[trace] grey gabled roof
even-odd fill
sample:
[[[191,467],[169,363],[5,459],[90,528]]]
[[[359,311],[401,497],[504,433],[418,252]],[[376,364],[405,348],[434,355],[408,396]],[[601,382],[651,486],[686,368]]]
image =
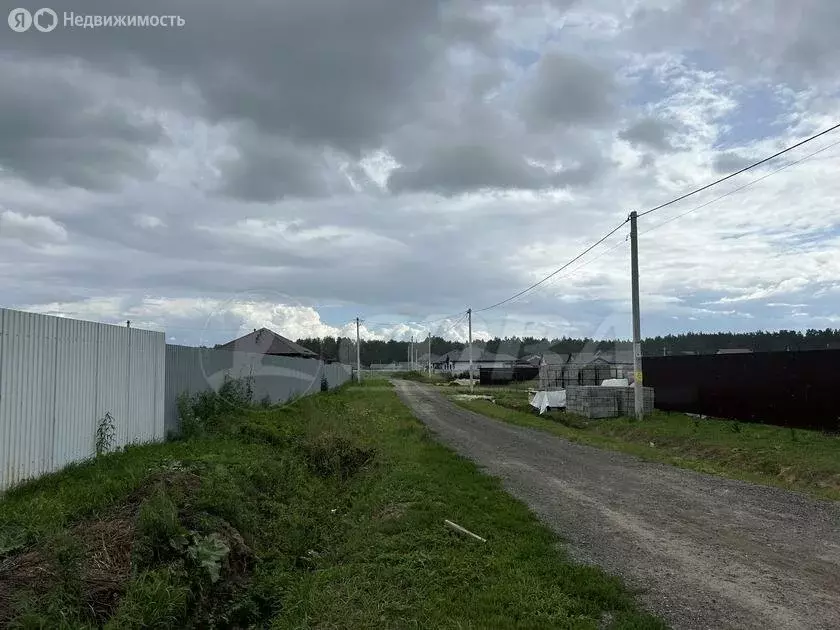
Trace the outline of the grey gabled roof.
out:
[[[475,345],[472,349],[472,360],[475,362],[514,362],[518,359],[511,355],[500,353],[495,353],[489,352]],[[443,355],[439,358],[439,362],[446,362],[448,360],[452,362],[469,362],[470,358],[470,347],[453,350]]]
[[[266,328],[262,328],[218,347],[224,350],[280,356],[291,356],[311,358],[317,358],[318,354]]]

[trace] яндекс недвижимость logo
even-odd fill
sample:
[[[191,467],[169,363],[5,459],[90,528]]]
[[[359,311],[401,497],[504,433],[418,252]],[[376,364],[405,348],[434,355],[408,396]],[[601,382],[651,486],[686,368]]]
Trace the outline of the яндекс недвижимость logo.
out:
[[[8,18],[8,25],[14,31],[20,33],[28,31],[33,26],[39,31],[43,33],[48,33],[55,29],[58,24],[58,16],[56,12],[49,8],[43,8],[39,9],[32,14],[28,9],[22,8],[17,8],[10,11]]]

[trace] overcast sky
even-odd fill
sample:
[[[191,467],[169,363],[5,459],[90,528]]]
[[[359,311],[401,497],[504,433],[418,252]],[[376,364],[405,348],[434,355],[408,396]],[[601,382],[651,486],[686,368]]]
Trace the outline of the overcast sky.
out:
[[[60,24],[52,33],[0,31],[0,291],[2,306],[165,330],[173,343],[219,342],[264,325],[293,338],[350,332],[352,317],[363,316],[365,337],[426,334],[421,322],[499,302],[546,275],[625,219],[630,210],[648,208],[840,121],[840,3],[835,0],[746,0],[710,3],[687,0],[410,0],[143,0],[69,0],[53,3]],[[839,140],[840,133],[826,136],[763,168],[640,220],[642,334],[688,331],[840,328],[840,145],[644,235],[647,230]],[[476,335],[629,336],[629,249],[624,228],[600,248],[541,288],[503,307],[475,314]],[[63,10],[82,15],[181,15],[183,28],[65,28]],[[437,334],[460,338],[467,327],[455,317],[429,326]],[[4,0],[4,16],[14,7],[41,8],[42,2]]]

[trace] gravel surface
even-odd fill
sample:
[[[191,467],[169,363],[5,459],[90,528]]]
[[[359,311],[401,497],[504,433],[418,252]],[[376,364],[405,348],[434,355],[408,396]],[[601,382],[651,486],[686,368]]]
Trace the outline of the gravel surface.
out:
[[[679,629],[840,629],[840,503],[814,500],[800,494],[702,474],[573,443],[540,431],[513,426],[457,407],[434,388],[407,381],[394,382],[401,398],[443,442],[502,480],[509,492],[529,505],[542,521],[566,539],[571,555],[580,562],[593,563],[622,578],[638,593],[643,606]]]

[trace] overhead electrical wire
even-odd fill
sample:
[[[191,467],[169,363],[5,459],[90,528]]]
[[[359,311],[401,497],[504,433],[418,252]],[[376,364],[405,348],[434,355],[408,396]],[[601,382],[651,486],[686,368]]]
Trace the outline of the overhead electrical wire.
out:
[[[472,310],[475,313],[484,312],[501,306],[514,300],[541,285],[567,268],[582,258],[617,232],[630,220],[626,219],[621,223],[597,241],[559,268],[542,279],[523,290],[506,299],[489,306],[479,309]]]
[[[803,140],[717,180],[638,214],[637,217],[642,217],[672,205],[753,169],[840,128],[840,122]],[[474,313],[482,312],[496,308],[510,302],[540,286],[582,258],[609,238],[630,221],[628,218],[615,228],[578,255],[553,272],[534,284],[506,299],[481,309],[474,309]],[[642,233],[645,234],[669,222],[712,204],[724,198],[742,190],[796,164],[800,163],[840,143],[835,142],[809,155],[785,165],[780,168],[682,214],[672,218]],[[575,271],[587,265],[620,246],[623,241],[598,256],[571,270]]]
[[[760,177],[754,179],[709,201],[694,207],[687,211],[665,220],[644,231],[640,232],[639,236],[647,234],[669,223],[696,211],[716,203],[726,198],[773,176],[780,172],[806,161],[840,144],[840,139],[794,161],[788,163]],[[629,237],[625,237],[611,247],[592,258],[571,269],[567,273],[553,279],[555,281],[569,276],[622,246],[626,246]],[[833,160],[840,156],[829,156]]]
[[[674,204],[687,198],[709,189],[736,176],[753,169],[814,140],[840,128],[840,123],[839,123],[786,148],[770,156],[764,158],[726,176],[662,204],[637,214],[639,218]]]
[[[772,171],[745,184],[729,191],[711,200],[697,206],[687,211],[672,217],[640,233],[639,236],[647,234],[667,224],[694,212],[704,208],[745,189],[795,165],[799,164],[840,144],[840,139],[815,151],[801,158],[786,164],[773,171]]]
[[[465,311],[459,319],[455,322],[446,328],[441,334],[445,334],[452,331],[453,329],[462,323],[467,316],[468,313]]]

